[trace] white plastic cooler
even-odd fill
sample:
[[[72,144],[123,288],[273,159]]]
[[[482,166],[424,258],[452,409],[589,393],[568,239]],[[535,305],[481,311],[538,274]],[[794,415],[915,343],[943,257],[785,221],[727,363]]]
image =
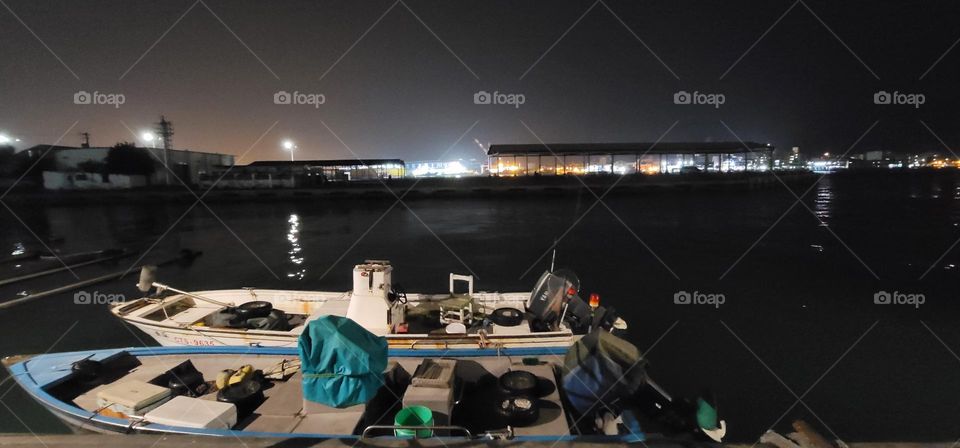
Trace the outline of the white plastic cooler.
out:
[[[151,423],[192,428],[213,429],[230,429],[237,423],[237,413],[236,406],[232,404],[183,396],[178,396],[144,415],[145,420]]]

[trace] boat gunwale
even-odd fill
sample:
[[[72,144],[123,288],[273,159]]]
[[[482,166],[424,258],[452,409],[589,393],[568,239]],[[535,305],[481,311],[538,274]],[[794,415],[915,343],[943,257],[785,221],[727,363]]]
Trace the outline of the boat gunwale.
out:
[[[248,338],[260,335],[268,337],[280,337],[285,338],[299,334],[294,332],[296,328],[286,331],[233,328],[220,328],[204,327],[191,324],[181,324],[170,318],[159,321],[148,319],[142,316],[156,312],[162,307],[191,297],[185,294],[175,294],[163,298],[159,301],[122,315],[119,310],[137,301],[126,302],[111,307],[110,312],[122,320],[168,331],[181,330],[192,332],[245,336]],[[568,328],[556,331],[500,334],[487,334],[482,337],[478,334],[447,334],[433,335],[425,333],[392,333],[383,336],[389,340],[453,340],[457,339],[496,340],[502,339],[567,338],[577,336]],[[350,292],[343,293],[320,291],[257,289],[257,291],[279,293],[327,294],[339,296],[335,299],[327,299],[323,301],[336,300],[350,300],[342,298]],[[250,288],[196,291],[196,295],[215,293],[223,293],[253,290]],[[506,293],[480,291],[474,294],[495,294],[499,295],[512,294],[522,295],[527,293],[522,292]],[[321,301],[300,300],[305,303]],[[136,300],[149,300],[146,296]],[[429,296],[432,294],[417,294],[423,296]]]
[[[191,325],[183,326],[161,324],[165,321],[156,321],[135,317],[125,317],[123,319],[134,325],[141,325],[170,331],[183,330],[186,334],[201,333],[219,333],[233,335],[258,335],[288,338],[299,334],[288,331],[203,327]],[[447,340],[470,339],[483,340],[479,334],[447,334],[433,335],[425,333],[391,333],[383,336],[389,340],[436,340],[440,341]],[[567,338],[577,336],[568,329],[563,331],[538,332],[511,334],[487,334],[482,337],[490,340],[507,339],[512,338],[525,339],[548,338]]]

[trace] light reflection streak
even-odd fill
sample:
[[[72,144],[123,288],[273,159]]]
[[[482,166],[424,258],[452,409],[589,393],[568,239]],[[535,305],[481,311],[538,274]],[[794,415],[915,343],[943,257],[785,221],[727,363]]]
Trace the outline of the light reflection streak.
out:
[[[828,225],[827,220],[831,217],[832,205],[834,197],[834,194],[829,185],[820,184],[817,189],[815,203],[815,212],[817,217],[821,222],[823,227]]]
[[[296,214],[291,214],[288,220],[289,227],[288,228],[287,238],[291,246],[288,252],[289,259],[298,269],[287,273],[287,278],[295,278],[299,280],[303,280],[306,274],[306,270],[303,266],[304,259],[301,254],[302,250],[300,243],[300,217]]]

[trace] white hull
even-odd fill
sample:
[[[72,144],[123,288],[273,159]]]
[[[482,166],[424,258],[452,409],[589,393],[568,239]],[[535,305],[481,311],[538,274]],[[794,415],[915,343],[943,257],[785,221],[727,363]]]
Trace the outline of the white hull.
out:
[[[187,295],[179,294],[162,299],[146,299],[115,305],[111,310],[115,315],[138,328],[164,346],[238,346],[295,347],[303,325],[298,326],[288,331],[277,331],[231,328],[212,328],[199,324],[204,317],[221,309],[219,305],[192,299]],[[567,347],[580,338],[567,329],[545,332],[533,332],[525,320],[522,325],[511,327],[494,327],[492,331],[482,334],[416,334],[404,333],[384,335],[392,348],[437,349],[472,348]],[[305,315],[310,320],[323,315],[346,315],[352,293],[246,289],[200,291],[190,294],[217,301],[237,305],[252,301],[268,301],[275,308],[291,314]],[[488,313],[494,309],[506,307],[522,310],[530,293],[495,293],[480,292],[473,294],[479,313]],[[409,294],[407,308],[413,312],[449,298],[448,294],[427,295],[423,294]]]
[[[385,335],[391,348],[436,349],[472,349],[501,346],[509,348],[532,347],[565,347],[574,343],[580,336],[565,332],[552,332],[548,333],[537,333],[526,336],[486,336],[484,340],[474,335],[431,336],[425,335]],[[297,347],[298,336],[268,334],[276,332],[257,332],[248,330],[242,334],[227,334],[206,330],[186,329],[171,327],[160,328],[127,321],[153,338],[163,346],[248,346],[271,347]]]

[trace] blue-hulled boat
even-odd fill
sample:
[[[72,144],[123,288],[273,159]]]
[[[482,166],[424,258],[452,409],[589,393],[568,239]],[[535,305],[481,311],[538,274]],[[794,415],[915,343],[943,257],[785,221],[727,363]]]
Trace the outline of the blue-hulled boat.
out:
[[[595,331],[569,348],[433,349],[388,349],[386,341],[346,318],[330,316],[310,322],[298,349],[274,347],[158,347],[96,350],[4,358],[4,364],[18,384],[39,403],[70,426],[81,430],[105,433],[162,433],[238,437],[353,439],[417,437],[504,439],[519,441],[590,441],[640,442],[647,439],[647,431],[659,429],[648,411],[669,409],[671,400],[646,377],[642,355],[631,345],[605,331]],[[690,433],[702,437],[724,428],[721,421],[716,427]]]

